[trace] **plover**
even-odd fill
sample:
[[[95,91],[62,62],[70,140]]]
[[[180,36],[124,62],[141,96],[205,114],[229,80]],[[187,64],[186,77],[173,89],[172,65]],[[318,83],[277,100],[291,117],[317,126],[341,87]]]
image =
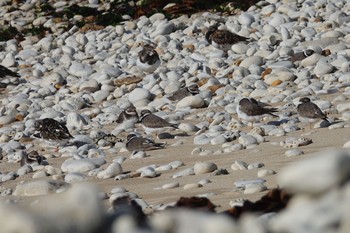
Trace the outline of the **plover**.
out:
[[[226,30],[218,29],[220,23],[216,23],[218,24],[213,25],[208,28],[208,30],[205,35],[206,40],[215,47],[222,50],[226,51],[230,49],[232,45],[237,43],[239,42],[243,42],[248,40],[248,38],[238,35],[228,30]]]
[[[69,139],[73,138],[73,137],[70,133],[65,125],[65,124],[59,122],[51,118],[43,118],[45,119],[40,119],[35,122],[35,130],[39,131],[40,135],[40,137],[46,140],[55,144],[55,143],[61,145],[61,144],[65,144]]]
[[[152,73],[158,68],[161,63],[159,56],[157,52],[152,45],[147,44],[143,46],[143,49],[139,52],[138,57],[136,64],[143,72],[148,73]]]
[[[307,50],[295,53],[291,55],[291,62],[296,63],[294,62],[300,61],[306,58],[307,57],[308,57],[315,53],[314,50],[310,49],[307,49]]]
[[[143,151],[159,149],[164,148],[166,144],[164,143],[157,143],[150,139],[142,137],[137,136],[135,133],[132,133],[127,136],[126,148],[129,152],[138,151]]]
[[[14,72],[11,70],[1,65],[0,66],[0,77],[2,78],[8,76],[16,77],[20,77],[20,75],[18,73]]]
[[[244,98],[239,101],[239,103],[236,108],[237,113],[239,118],[240,118],[244,121],[251,122],[253,127],[253,123],[258,121],[264,117],[264,115],[268,114],[272,116],[277,117],[277,116],[273,114],[273,112],[277,112],[277,108],[266,108],[260,104],[253,98]]]
[[[117,120],[115,121],[118,123],[123,123],[125,121],[131,121],[135,123],[137,123],[139,121],[139,117],[135,107],[132,105],[131,105],[128,107],[120,113]]]
[[[302,103],[297,106],[297,111],[300,116],[302,121],[307,122],[309,123],[310,129],[311,127],[311,123],[315,122],[319,119],[321,119],[328,122],[329,124],[326,114],[324,114],[318,106],[312,102],[311,102],[310,98],[306,97],[304,97],[299,100]]]
[[[168,97],[168,99],[174,101],[178,101],[188,96],[193,95],[199,94],[199,89],[197,84],[193,84],[186,87],[180,89],[172,94],[172,96]]]
[[[178,126],[179,125],[170,123],[164,119],[150,112],[152,111],[145,109],[146,110],[142,110],[141,113],[140,121],[146,133],[153,133],[162,131],[167,128],[179,129],[178,128]]]
[[[37,151],[31,151],[29,154],[25,153],[20,162],[20,166],[29,165],[40,165],[42,163],[43,159],[38,153]]]

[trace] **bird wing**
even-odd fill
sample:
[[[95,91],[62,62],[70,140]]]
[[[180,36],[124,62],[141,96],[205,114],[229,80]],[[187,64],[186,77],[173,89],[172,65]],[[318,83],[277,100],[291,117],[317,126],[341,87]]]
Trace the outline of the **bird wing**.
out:
[[[231,32],[227,30],[218,30],[213,34],[212,38],[216,43],[221,44],[234,44],[241,41],[246,41],[248,38],[243,37]]]
[[[8,75],[11,76],[16,77],[20,77],[20,75],[18,73],[14,72],[11,70],[1,65],[0,66],[0,77],[4,77]]]
[[[164,119],[154,114],[150,114],[146,116],[145,116],[143,120],[142,121],[143,125],[149,128],[169,127],[171,127],[173,125]]]

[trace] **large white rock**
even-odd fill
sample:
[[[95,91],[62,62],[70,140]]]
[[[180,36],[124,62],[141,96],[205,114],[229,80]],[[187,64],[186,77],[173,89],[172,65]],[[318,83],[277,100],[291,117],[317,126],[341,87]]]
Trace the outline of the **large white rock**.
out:
[[[217,169],[217,165],[211,162],[200,162],[195,164],[193,170],[194,168],[194,171],[195,175],[208,173],[211,172],[212,172]]]
[[[103,179],[111,178],[122,173],[122,167],[119,163],[115,162],[115,163],[110,164],[106,169],[98,173],[97,176],[98,178]]]
[[[101,158],[96,158],[98,159],[81,159],[77,160],[73,159],[68,159],[63,162],[61,166],[62,173],[63,172],[76,172],[80,173],[87,172],[96,168],[105,163],[105,160]],[[100,160],[102,161],[97,161]]]
[[[13,195],[18,196],[29,196],[46,195],[51,193],[55,193],[56,191],[62,187],[67,187],[68,184],[62,181],[56,180],[45,179],[41,179],[39,180],[30,180],[23,183],[17,185]]]
[[[129,97],[129,101],[134,104],[139,101],[142,100],[146,99],[148,100],[151,96],[151,94],[149,90],[141,88],[135,88],[134,90],[130,92]]]
[[[1,233],[8,233],[14,232],[21,233],[36,233],[40,232],[45,233],[52,232],[50,233],[71,232],[80,233],[91,233],[96,232],[96,229],[103,228],[102,224],[106,214],[103,204],[98,195],[98,189],[94,186],[85,184],[83,185],[75,185],[74,187],[66,192],[58,195],[43,198],[29,209],[18,205],[11,205],[0,203],[0,217]]]
[[[318,154],[313,157],[306,160],[300,161],[285,168],[281,172],[278,176],[278,183],[281,187],[286,189],[291,192],[296,193],[319,194],[331,189],[337,187],[350,178],[350,155],[349,151],[343,150],[333,150]]]
[[[199,108],[203,107],[205,103],[203,99],[198,95],[194,95],[196,96],[188,96],[179,101],[176,106],[177,109],[186,108],[190,107],[191,108]]]

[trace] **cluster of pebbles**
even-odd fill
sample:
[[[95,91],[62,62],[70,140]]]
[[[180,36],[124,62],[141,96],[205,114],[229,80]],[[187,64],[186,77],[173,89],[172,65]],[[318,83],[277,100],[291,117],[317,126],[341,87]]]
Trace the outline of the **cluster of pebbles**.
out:
[[[6,211],[11,210],[15,213],[10,220],[0,219],[4,232],[47,232],[64,232],[72,228],[79,232],[93,232],[96,228],[110,232],[136,232],[140,226],[128,211],[130,218],[118,218],[122,214],[108,215],[100,201],[106,198],[112,204],[120,198],[129,197],[138,203],[144,211],[159,211],[172,204],[166,203],[152,205],[135,193],[117,184],[125,180],[131,183],[141,178],[144,184],[168,175],[168,182],[153,188],[159,192],[171,190],[198,190],[198,196],[210,198],[221,194],[200,191],[202,187],[209,186],[212,177],[226,175],[239,170],[257,170],[257,177],[241,180],[233,180],[232,190],[244,195],[263,192],[271,188],[266,185],[266,177],[277,176],[278,184],[297,195],[290,206],[282,214],[270,213],[257,218],[249,216],[237,223],[224,216],[176,211],[152,216],[142,230],[152,232],[234,232],[252,232],[254,228],[262,232],[329,232],[333,230],[349,231],[349,225],[340,216],[350,214],[342,203],[350,201],[346,183],[349,178],[349,152],[330,152],[331,156],[322,156],[288,169],[280,174],[264,165],[263,161],[249,163],[237,159],[226,168],[209,159],[239,153],[243,150],[259,151],[260,146],[268,143],[280,147],[287,157],[305,154],[302,149],[313,143],[311,136],[322,130],[343,131],[350,127],[350,35],[350,3],[346,1],[307,0],[287,1],[265,0],[238,15],[228,16],[208,12],[167,20],[163,14],[157,13],[149,17],[143,16],[133,21],[125,15],[123,24],[94,31],[82,32],[75,26],[64,32],[57,30],[41,39],[31,35],[20,41],[15,39],[1,42],[0,64],[19,73],[20,77],[5,77],[1,79],[0,134],[0,168],[1,194],[10,203],[20,201],[21,197],[63,193],[46,202],[39,200],[33,203],[39,210],[19,210],[14,206],[1,204],[0,216],[7,216]],[[157,158],[160,154],[153,151],[128,152],[125,147],[126,138],[130,131],[166,143],[165,152],[180,153],[192,143],[192,148],[184,153],[194,158],[187,163],[169,158],[169,162],[147,164],[149,158]],[[138,112],[146,108],[170,122],[179,124],[177,129],[158,134],[145,134],[139,123],[129,122],[116,123],[120,113],[130,105],[135,106]],[[65,123],[74,139],[59,147],[50,147],[49,143],[34,137],[36,119],[52,118]],[[267,116],[251,128],[237,116],[237,106],[242,97],[250,97],[277,108],[276,117]],[[233,44],[230,50],[223,51],[212,46],[205,39],[206,29],[217,22],[231,31],[248,38],[250,42]],[[327,112],[329,122],[319,119],[310,130],[297,113],[298,99],[308,96],[322,111]],[[146,44],[153,44],[161,60],[160,66],[152,73],[144,73],[137,64],[138,54]],[[0,8],[1,17],[13,19],[16,24],[25,23],[30,19],[30,9],[24,10],[26,3],[20,7],[19,14]],[[179,89],[194,84],[199,85],[199,93],[175,102],[168,98]],[[111,190],[100,192],[95,187],[76,185],[82,182],[101,183],[101,180],[114,180],[116,185]],[[16,164],[27,159],[33,151],[37,152],[41,160]],[[181,178],[198,177],[197,181],[183,183]],[[131,171],[127,164],[133,162],[141,166]],[[350,143],[343,138],[343,147],[349,150]],[[231,206],[240,205],[239,201],[232,201]],[[328,215],[322,212],[322,208],[330,210]],[[50,20],[40,22],[46,27]],[[48,212],[39,211],[45,207]]]

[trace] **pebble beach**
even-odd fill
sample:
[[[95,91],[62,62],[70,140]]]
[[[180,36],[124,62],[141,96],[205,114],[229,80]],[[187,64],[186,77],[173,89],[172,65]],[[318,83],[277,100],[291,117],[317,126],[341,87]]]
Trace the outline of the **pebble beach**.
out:
[[[25,34],[11,38],[0,37],[0,65],[18,73],[20,77],[4,76],[0,81],[0,233],[65,232],[88,233],[147,232],[151,233],[278,232],[300,233],[305,232],[350,232],[350,130],[350,3],[346,0],[269,0],[257,2],[246,10],[232,9],[229,13],[206,11],[169,18],[164,12],[133,18],[127,14],[121,14],[116,25],[81,25],[81,21],[88,22],[90,18],[77,14],[69,18],[37,13],[48,4],[55,13],[67,12],[67,7],[77,4],[100,12],[111,9],[111,4],[105,1],[7,1],[0,2],[0,24],[5,28],[10,26],[21,32],[26,32],[33,27],[45,30],[37,35]],[[119,122],[118,115],[132,104],[139,115],[145,109],[175,125],[158,133],[146,133],[141,123],[128,121]],[[36,136],[35,121],[49,117],[65,124],[73,139],[53,143]],[[253,98],[269,108],[277,109],[274,115],[263,115],[259,121],[248,123],[237,114],[238,105],[243,98]],[[232,44],[227,51],[216,48],[205,39],[208,28],[217,23],[221,24],[219,28],[243,36],[247,41]],[[165,145],[156,150],[127,151],[127,137],[131,132]],[[328,118],[306,122],[297,109],[302,97],[308,97]],[[140,51],[149,44],[154,47],[161,61],[153,71],[143,69],[138,62]],[[192,85],[198,86],[198,93],[176,100],[170,100],[175,91]],[[38,154],[43,161],[23,162],[32,153]],[[181,197],[190,199],[185,209],[180,202]],[[175,4],[169,4],[162,10],[177,9]],[[135,7],[139,2],[129,1],[128,7]],[[264,208],[256,206],[266,199]],[[283,193],[276,198],[272,194],[277,192]]]

